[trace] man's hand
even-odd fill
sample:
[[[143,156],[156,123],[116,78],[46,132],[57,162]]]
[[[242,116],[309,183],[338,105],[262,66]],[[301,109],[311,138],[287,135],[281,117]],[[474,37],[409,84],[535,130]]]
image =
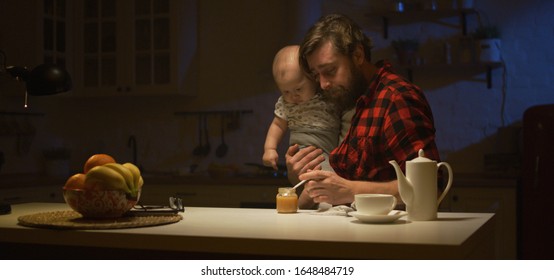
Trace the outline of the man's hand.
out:
[[[360,193],[371,193],[390,194],[396,196],[401,202],[401,198],[398,191],[398,181],[396,180],[385,182],[359,181],[354,181],[343,178],[333,172],[329,171],[316,170],[314,171],[309,171],[300,175],[298,180],[309,180],[304,186],[304,191],[308,197],[303,199],[308,202],[310,197],[315,203],[320,203],[325,202],[334,205],[340,205],[351,204],[354,200],[354,195]]]
[[[315,203],[320,203],[325,202],[333,205],[348,204],[353,202],[355,193],[352,187],[351,181],[345,179],[333,172],[319,170],[315,170],[300,175],[298,180],[311,180],[305,184],[304,190]]]
[[[322,155],[323,151],[313,146],[309,146],[300,150],[298,143],[289,147],[286,154],[286,162],[288,177],[290,182],[294,184],[298,183],[300,181],[298,178],[299,175],[305,173],[309,170],[317,170],[321,169],[321,164],[326,158]]]

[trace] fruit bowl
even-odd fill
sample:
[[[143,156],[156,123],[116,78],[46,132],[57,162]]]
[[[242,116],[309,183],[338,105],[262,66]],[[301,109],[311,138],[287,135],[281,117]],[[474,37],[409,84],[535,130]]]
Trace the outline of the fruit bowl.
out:
[[[73,210],[81,214],[84,218],[99,219],[117,218],[122,216],[134,206],[138,201],[140,197],[140,189],[137,197],[130,197],[130,195],[122,191],[116,190],[88,189],[63,189],[63,195],[66,202]]]

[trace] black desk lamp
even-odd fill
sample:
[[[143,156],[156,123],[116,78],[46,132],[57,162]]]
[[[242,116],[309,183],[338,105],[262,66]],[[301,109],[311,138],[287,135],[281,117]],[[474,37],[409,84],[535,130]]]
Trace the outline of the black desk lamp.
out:
[[[71,90],[72,86],[71,78],[68,72],[61,67],[53,64],[43,64],[38,66],[30,71],[26,67],[16,66],[6,66],[6,56],[4,52],[0,50],[0,54],[3,59],[3,63],[1,64],[0,73],[4,71],[8,73],[17,80],[25,82],[26,86],[26,95],[37,96],[53,95]],[[25,101],[25,106],[28,104]]]
[[[50,64],[43,64],[38,66],[30,71],[27,68],[18,66],[6,66],[6,54],[0,49],[0,55],[2,58],[2,64],[0,64],[0,75],[4,72],[8,73],[17,80],[25,82],[26,86],[25,101],[25,107],[27,107],[27,94],[33,96],[43,96],[61,93],[71,90],[72,86],[71,78],[68,72],[64,69],[56,65]],[[11,205],[4,203],[0,203],[0,214],[9,214],[11,211]]]

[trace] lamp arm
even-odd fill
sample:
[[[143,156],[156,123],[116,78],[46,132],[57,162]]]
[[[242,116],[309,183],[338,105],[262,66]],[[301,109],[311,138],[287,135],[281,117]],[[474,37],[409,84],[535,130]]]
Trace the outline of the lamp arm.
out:
[[[9,73],[12,77],[18,79],[18,80],[27,81],[30,72],[29,71],[26,67],[14,66],[7,66],[7,57],[4,51],[0,49],[0,54],[2,58],[2,63],[0,64],[1,68],[0,67],[0,72],[5,72]]]
[[[30,72],[29,71],[27,68],[18,66],[8,66],[4,68],[6,69],[6,71],[13,77],[19,80],[26,81],[27,81]]]

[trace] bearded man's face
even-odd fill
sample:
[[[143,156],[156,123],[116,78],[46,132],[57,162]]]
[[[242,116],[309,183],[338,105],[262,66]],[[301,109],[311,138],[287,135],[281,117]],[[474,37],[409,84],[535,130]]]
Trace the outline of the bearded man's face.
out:
[[[329,41],[321,45],[321,46],[306,57],[310,70],[312,76],[319,84],[323,92],[323,96],[329,100],[336,103],[340,110],[349,109],[353,107],[358,97],[362,95],[367,90],[367,83],[364,78],[360,68],[355,65],[353,57],[344,55],[337,52],[330,40]]]
[[[367,90],[367,83],[365,79],[362,74],[361,70],[355,67],[353,63],[350,60],[349,67],[349,75],[346,80],[346,85],[332,85],[326,89],[323,89],[323,96],[328,100],[334,103],[342,110],[346,110],[350,109],[354,107],[357,99]]]

